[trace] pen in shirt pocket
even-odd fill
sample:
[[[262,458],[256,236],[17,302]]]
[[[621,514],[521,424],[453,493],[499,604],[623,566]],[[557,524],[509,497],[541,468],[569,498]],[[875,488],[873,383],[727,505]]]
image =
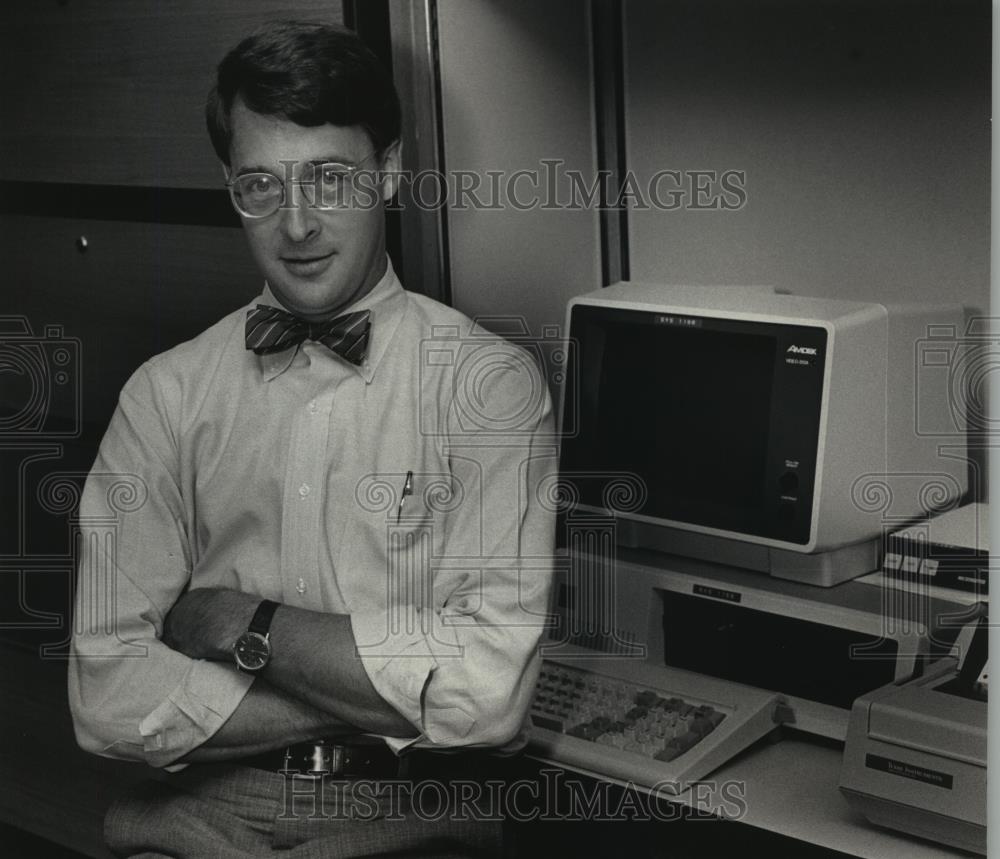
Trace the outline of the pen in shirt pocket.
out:
[[[413,475],[413,471],[407,471],[405,481],[400,494],[400,499],[397,511],[397,525],[400,521],[406,498],[412,494],[413,488],[412,483]]]

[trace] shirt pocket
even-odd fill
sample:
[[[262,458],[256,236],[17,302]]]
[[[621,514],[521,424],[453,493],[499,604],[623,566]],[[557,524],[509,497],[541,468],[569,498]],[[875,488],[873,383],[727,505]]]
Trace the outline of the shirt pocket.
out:
[[[423,608],[437,608],[432,594],[436,568],[443,544],[448,515],[458,503],[451,474],[441,471],[419,471],[413,470],[366,475],[358,481],[355,496],[358,513],[352,543],[355,569],[382,570],[385,574],[382,583],[366,582],[366,588],[378,587],[390,605],[400,603]]]
[[[355,495],[357,506],[366,525],[379,531],[385,531],[391,528],[400,533],[417,532],[428,526],[443,527],[449,514],[453,513],[463,502],[464,491],[448,471],[425,471],[388,472],[366,475],[358,480]]]

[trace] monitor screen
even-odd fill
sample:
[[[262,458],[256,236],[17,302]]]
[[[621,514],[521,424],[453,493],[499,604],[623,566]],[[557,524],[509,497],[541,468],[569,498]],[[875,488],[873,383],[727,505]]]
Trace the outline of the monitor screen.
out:
[[[802,462],[814,463],[821,394],[821,366],[812,368],[816,383],[796,397],[797,408],[790,410],[774,394],[785,373],[785,343],[815,341],[818,329],[580,305],[573,308],[571,334],[578,350],[580,373],[577,390],[567,389],[563,413],[571,415],[575,431],[563,439],[562,470],[572,481],[572,473],[635,474],[645,485],[645,501],[637,515],[766,537],[801,540],[808,532],[808,516],[784,517],[775,514],[781,501],[779,481],[794,458],[795,488],[789,497],[797,501],[811,482]],[[601,507],[600,480],[580,480],[577,487],[584,504]],[[782,436],[791,436],[789,421],[812,425],[791,447],[781,447]],[[811,434],[811,445],[800,442]]]

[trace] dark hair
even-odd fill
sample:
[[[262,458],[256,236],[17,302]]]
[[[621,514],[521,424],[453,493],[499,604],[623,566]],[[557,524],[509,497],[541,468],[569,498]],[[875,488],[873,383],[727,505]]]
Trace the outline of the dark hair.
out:
[[[359,126],[365,130],[379,155],[400,136],[400,106],[392,79],[377,58],[354,33],[330,25],[293,21],[269,23],[256,30],[228,53],[218,66],[216,83],[210,92],[206,106],[206,119],[211,140],[218,157],[228,166],[232,131],[230,119],[234,100],[238,95],[250,110],[263,115],[279,116],[303,126],[314,127],[328,123],[340,126]]]

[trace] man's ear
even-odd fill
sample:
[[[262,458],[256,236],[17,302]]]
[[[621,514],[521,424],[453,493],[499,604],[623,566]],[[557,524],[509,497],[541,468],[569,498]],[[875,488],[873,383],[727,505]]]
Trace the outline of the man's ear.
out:
[[[397,192],[401,181],[401,140],[396,140],[386,148],[382,158],[381,171],[381,190],[383,202],[388,203]]]
[[[229,182],[231,170],[230,166],[221,161],[219,163],[223,173],[226,184]]]

